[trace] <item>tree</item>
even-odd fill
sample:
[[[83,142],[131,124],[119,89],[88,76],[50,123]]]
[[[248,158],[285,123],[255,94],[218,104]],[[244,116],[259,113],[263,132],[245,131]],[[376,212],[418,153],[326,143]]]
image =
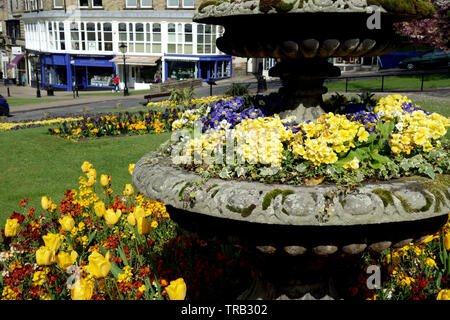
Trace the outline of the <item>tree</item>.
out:
[[[400,23],[396,25],[396,28],[401,34],[410,38],[415,45],[430,45],[436,48],[449,52],[450,48],[449,42],[450,36],[450,0],[427,0],[435,7],[436,11],[431,18],[419,20],[415,20],[408,22]]]

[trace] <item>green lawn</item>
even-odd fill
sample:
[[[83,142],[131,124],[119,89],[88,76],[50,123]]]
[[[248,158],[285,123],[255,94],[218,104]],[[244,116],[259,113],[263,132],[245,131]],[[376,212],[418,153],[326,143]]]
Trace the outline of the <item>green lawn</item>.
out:
[[[384,91],[395,90],[420,90],[421,86],[421,76],[398,76],[394,77],[385,77],[384,82]],[[370,91],[381,90],[382,81],[381,77],[377,79],[357,80],[348,80],[348,91],[363,91],[365,90]],[[446,74],[435,74],[425,75],[424,80],[424,89],[441,88],[450,87],[450,77],[448,73]],[[329,92],[340,91],[345,91],[345,81],[341,81],[337,82],[326,82],[325,85],[328,88]]]
[[[116,138],[105,138],[80,142],[67,141],[55,136],[47,135],[47,128],[37,128],[0,133],[0,209],[0,225],[3,225],[6,219],[14,210],[19,211],[19,202],[25,198],[29,198],[31,206],[40,207],[40,198],[45,195],[49,196],[57,202],[64,198],[63,192],[67,189],[78,188],[78,177],[82,175],[81,165],[85,160],[92,163],[98,174],[98,180],[101,174],[108,174],[112,176],[112,187],[116,194],[121,194],[126,183],[131,183],[131,177],[128,172],[128,164],[137,162],[142,156],[158,147],[163,142],[170,138],[170,133],[155,135],[132,136]]]
[[[10,107],[13,106],[23,105],[27,104],[40,103],[51,102],[61,100],[65,100],[65,98],[22,98],[10,97],[6,97],[7,100]]]

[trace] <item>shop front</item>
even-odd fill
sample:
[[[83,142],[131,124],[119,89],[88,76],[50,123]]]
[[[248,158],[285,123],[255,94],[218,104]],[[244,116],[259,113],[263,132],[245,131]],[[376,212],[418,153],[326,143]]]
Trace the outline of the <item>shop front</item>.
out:
[[[217,80],[232,77],[232,67],[231,56],[224,55],[216,56],[203,56],[171,55],[166,55],[164,58],[164,64],[163,77],[165,81],[190,79],[195,78],[200,78],[204,81],[207,81],[211,79]]]
[[[50,86],[57,90],[61,90],[72,91],[75,85],[81,90],[110,89],[114,88],[113,80],[116,70],[115,65],[109,61],[112,57],[72,56],[68,54],[41,54],[42,78],[42,84],[44,88]]]
[[[117,66],[117,68],[120,80],[120,88],[124,89],[124,79],[125,73],[127,78],[127,86],[136,90],[150,89],[151,84],[155,82],[155,75],[158,69],[160,70],[161,60],[161,56],[125,56],[125,64],[126,72],[124,72],[124,60],[123,55],[118,55],[110,61]]]

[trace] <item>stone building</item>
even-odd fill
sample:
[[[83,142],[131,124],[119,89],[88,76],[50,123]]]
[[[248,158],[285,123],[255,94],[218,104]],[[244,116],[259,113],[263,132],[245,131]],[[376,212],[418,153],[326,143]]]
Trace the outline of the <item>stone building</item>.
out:
[[[9,79],[17,84],[21,84],[23,76],[27,74],[26,63],[24,57],[25,52],[24,25],[21,19],[21,17],[25,9],[25,4],[24,0],[0,0],[0,15],[1,19],[0,26],[0,66],[1,78],[5,79]]]
[[[155,75],[158,69],[163,81],[192,78],[213,79],[227,78],[232,76],[232,57],[221,52],[215,47],[215,41],[223,31],[223,27],[192,23],[194,11],[202,0],[24,0],[24,11],[22,19],[24,25],[28,74],[31,80],[38,73],[42,80],[42,86],[51,85],[56,89],[71,91],[75,83],[81,91],[96,88],[112,88],[114,75],[118,74],[123,88],[126,73],[128,88],[147,89],[155,80]],[[40,63],[33,62],[32,56],[39,57]],[[122,45],[126,45],[126,54],[121,53]]]

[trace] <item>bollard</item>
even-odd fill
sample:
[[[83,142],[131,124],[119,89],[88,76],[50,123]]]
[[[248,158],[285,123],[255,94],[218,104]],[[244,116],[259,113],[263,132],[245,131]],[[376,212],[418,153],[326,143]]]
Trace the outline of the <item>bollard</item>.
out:
[[[10,90],[8,86],[7,89],[7,93],[8,97],[11,97],[10,92]]]

